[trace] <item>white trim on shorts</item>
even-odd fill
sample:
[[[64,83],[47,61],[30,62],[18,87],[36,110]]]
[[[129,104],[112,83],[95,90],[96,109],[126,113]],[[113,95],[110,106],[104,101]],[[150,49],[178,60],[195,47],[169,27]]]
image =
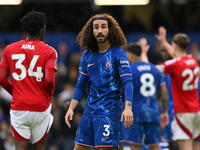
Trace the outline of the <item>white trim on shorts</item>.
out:
[[[186,140],[193,139],[197,138],[200,134],[200,111],[196,113],[175,113],[175,115],[172,123],[173,139],[174,140]]]
[[[53,117],[50,112],[51,112],[51,104],[50,104],[47,110],[43,112],[25,111],[10,110],[11,125],[13,126],[13,127],[18,133],[20,135],[26,139],[31,139],[32,143],[33,144],[37,142],[43,137],[47,130],[48,133],[53,122]]]

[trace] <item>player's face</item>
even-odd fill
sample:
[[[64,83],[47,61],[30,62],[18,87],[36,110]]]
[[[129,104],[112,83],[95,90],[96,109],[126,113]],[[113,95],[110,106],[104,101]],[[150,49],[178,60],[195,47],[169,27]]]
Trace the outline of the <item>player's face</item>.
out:
[[[106,20],[96,20],[94,21],[93,22],[93,32],[94,36],[98,43],[103,43],[108,40],[109,29],[108,26],[108,21]]]

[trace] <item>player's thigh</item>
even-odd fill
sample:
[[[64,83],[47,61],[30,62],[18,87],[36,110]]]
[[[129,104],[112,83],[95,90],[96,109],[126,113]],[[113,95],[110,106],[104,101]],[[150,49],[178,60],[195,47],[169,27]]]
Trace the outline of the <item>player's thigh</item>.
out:
[[[199,127],[200,121],[200,117],[199,113],[176,113],[172,124],[173,134],[173,140],[186,140],[193,139],[197,138],[200,134],[200,125]]]
[[[42,142],[46,137],[46,136],[48,133],[53,122],[53,117],[50,112],[51,108],[51,106],[44,112],[33,112],[33,116],[31,116],[35,119],[32,120],[31,128],[30,126],[31,131],[31,135],[32,143],[34,144],[39,142],[37,141]]]
[[[124,126],[124,139],[126,143],[132,144],[136,144],[136,146],[139,146],[143,144],[143,137],[145,133],[145,128],[143,127],[145,127],[143,123],[138,122],[134,122],[133,125],[128,128],[125,128]]]
[[[30,112],[26,111],[20,111],[10,110],[10,117],[12,129],[14,138],[19,141],[23,141],[30,140],[31,135],[29,123],[30,123]]]
[[[120,115],[116,115],[118,116],[101,117],[93,118],[94,137],[95,147],[103,147],[101,148],[108,147],[119,147],[120,125]]]
[[[74,149],[75,150],[90,150],[91,148],[87,146],[81,145],[76,143]]]
[[[77,143],[77,144],[86,146],[90,147],[94,147],[95,146],[94,141],[94,137],[93,126],[92,117],[88,116],[84,114],[83,115],[80,121],[76,132],[75,143]]]
[[[144,143],[148,145],[154,145],[160,142],[161,142],[161,132],[160,123],[158,122],[154,122],[150,123],[146,123],[145,126],[145,138]]]
[[[46,150],[46,148],[47,136],[46,136],[39,142],[34,144],[33,146],[33,150]]]
[[[151,145],[149,145],[149,150],[160,150],[160,147],[158,143],[157,144]]]
[[[24,141],[20,141],[15,139],[15,150],[29,150],[29,140]]]
[[[131,150],[141,150],[142,146],[143,145],[131,144],[130,145]]]
[[[177,140],[178,145],[180,150],[193,150],[193,141],[191,140]]]
[[[106,148],[102,148],[102,150],[118,150],[118,148],[116,147],[104,147]]]

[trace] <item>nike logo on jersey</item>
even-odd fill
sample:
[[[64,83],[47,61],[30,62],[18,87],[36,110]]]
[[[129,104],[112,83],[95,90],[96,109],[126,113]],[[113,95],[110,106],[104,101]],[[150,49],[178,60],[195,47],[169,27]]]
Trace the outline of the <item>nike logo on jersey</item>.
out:
[[[88,62],[88,67],[92,66],[96,63],[89,64]]]
[[[103,138],[103,136],[101,139],[102,141],[107,139],[111,137],[109,137]]]

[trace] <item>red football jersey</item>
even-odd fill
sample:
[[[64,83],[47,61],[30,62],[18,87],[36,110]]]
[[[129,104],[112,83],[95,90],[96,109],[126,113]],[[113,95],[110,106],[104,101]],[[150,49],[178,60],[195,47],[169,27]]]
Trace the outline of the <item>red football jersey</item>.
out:
[[[51,102],[50,100],[50,96],[45,89],[45,68],[55,68],[55,72],[58,69],[56,64],[57,58],[57,53],[55,49],[44,43],[40,41],[36,40],[22,40],[7,46],[3,53],[1,63],[1,67],[5,67],[9,69],[11,76],[13,96],[11,104],[11,109],[14,110],[42,111],[46,110]]]
[[[199,67],[197,62],[195,58],[190,55],[187,56],[166,61],[167,62],[163,63],[164,69],[165,74],[170,74],[171,77],[172,93],[173,98],[174,102],[174,110],[176,113],[187,112],[198,112],[200,109],[199,99],[198,94],[198,89],[199,71]]]

